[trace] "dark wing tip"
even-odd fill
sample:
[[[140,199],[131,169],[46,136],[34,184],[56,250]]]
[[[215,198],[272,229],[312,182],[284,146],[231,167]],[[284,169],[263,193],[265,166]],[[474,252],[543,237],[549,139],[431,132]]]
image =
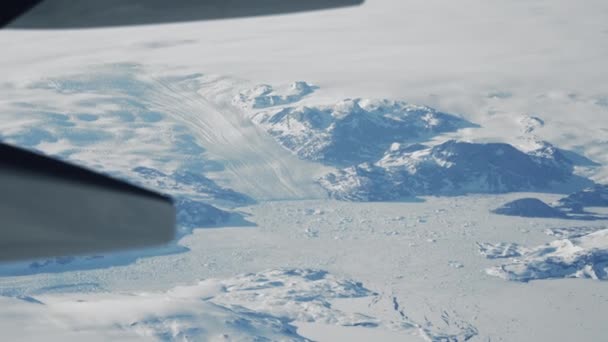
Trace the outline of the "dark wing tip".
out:
[[[365,0],[197,0],[133,0],[129,1],[117,0],[106,0],[102,1],[94,0],[47,0],[45,1],[28,1],[32,3],[41,2],[25,14],[10,23],[8,27],[18,29],[59,29],[104,27],[155,24],[210,20],[280,14],[337,8],[362,4]],[[11,0],[7,3],[16,1]]]
[[[40,177],[53,178],[59,181],[67,181],[73,183],[77,183],[104,188],[114,191],[119,191],[158,200],[173,204],[170,197],[153,191],[124,182],[86,168],[65,162],[17,147],[2,143],[0,143],[0,167],[4,169],[9,169],[17,172],[33,174]]]

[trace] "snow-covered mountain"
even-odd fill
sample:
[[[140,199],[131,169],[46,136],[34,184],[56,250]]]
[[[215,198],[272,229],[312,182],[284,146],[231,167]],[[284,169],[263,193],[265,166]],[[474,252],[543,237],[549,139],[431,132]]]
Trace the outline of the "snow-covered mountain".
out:
[[[608,185],[602,185],[598,184],[596,185],[571,194],[559,200],[557,204],[559,208],[570,211],[573,213],[583,213],[585,207],[608,207]]]
[[[312,93],[318,88],[303,81],[297,81],[290,84],[289,86],[276,88],[267,84],[260,84],[250,89],[242,91],[236,96],[233,99],[233,104],[245,108],[256,109],[260,109],[274,106],[285,105],[300,101],[303,97]]]
[[[600,213],[587,211],[586,208],[591,207],[591,208],[608,207],[608,186],[600,184],[595,185],[572,193],[562,198],[551,204],[548,204],[537,198],[523,198],[508,202],[493,210],[493,213],[512,216],[554,218],[584,220],[604,220],[608,219],[607,215]]]
[[[414,105],[405,102],[382,99],[347,99],[331,105],[319,106],[305,106],[287,107],[269,111],[252,113],[252,120],[273,136],[281,145],[295,153],[301,158],[336,165],[345,166],[378,159],[393,142],[409,142],[425,140],[438,134],[474,126],[473,124],[457,116],[440,112],[430,107]]]
[[[431,147],[418,144],[404,146],[400,144],[393,144],[379,161],[372,163],[365,163],[343,169],[320,178],[320,183],[332,197],[339,199],[365,201],[396,200],[414,196],[431,195],[455,195],[471,193],[500,193],[520,191],[560,191],[565,188],[579,188],[593,183],[573,174],[573,164],[556,149],[545,149],[525,153],[506,143],[473,143],[451,140]]]

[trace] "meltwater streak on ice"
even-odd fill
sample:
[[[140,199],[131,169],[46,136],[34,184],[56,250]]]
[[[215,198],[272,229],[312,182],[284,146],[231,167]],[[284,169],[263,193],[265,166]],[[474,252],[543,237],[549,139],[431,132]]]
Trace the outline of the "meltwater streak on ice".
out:
[[[217,177],[216,180],[261,201],[266,200],[324,198],[324,192],[314,181],[314,175],[322,173],[323,167],[312,163],[300,160],[276,144],[274,140],[246,119],[239,109],[229,104],[232,98],[231,88],[237,87],[232,80],[219,78],[213,79],[199,89],[190,89],[186,83],[167,82],[160,78],[151,77],[146,80],[150,84],[148,100],[172,117],[184,123],[207,150],[211,158],[221,163],[224,168],[220,174],[209,173],[210,178]]]

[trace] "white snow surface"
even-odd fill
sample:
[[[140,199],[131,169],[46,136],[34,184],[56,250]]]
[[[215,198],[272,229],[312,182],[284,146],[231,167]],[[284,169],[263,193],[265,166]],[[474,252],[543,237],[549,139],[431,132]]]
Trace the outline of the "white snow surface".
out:
[[[572,277],[576,278],[586,278],[608,280],[608,229],[603,229],[580,237],[556,240],[540,246],[527,249],[514,245],[505,249],[501,253],[482,251],[486,256],[494,258],[517,257],[513,261],[487,269],[487,273],[507,280],[524,281],[543,279]]]
[[[41,339],[40,328],[51,329],[56,336],[75,341],[92,337],[96,340],[143,338],[162,341],[182,340],[187,341],[239,341],[262,340],[306,341],[291,323],[295,321],[332,323],[342,325],[351,325],[360,323],[379,324],[378,320],[362,315],[344,313],[331,307],[330,300],[337,298],[353,298],[370,296],[374,294],[357,283],[337,279],[321,271],[293,269],[289,270],[276,270],[246,275],[231,279],[208,279],[193,285],[176,287],[164,292],[69,294],[51,294],[13,299],[1,298],[3,306],[2,323],[15,314],[24,319],[37,322],[38,328],[26,331],[12,337],[22,340]]]
[[[605,66],[608,55],[608,2],[597,0],[580,2],[547,0],[515,1],[370,0],[358,8],[292,15],[183,24],[74,31],[1,30],[0,138],[75,162],[196,202],[184,216],[188,225],[174,245],[158,250],[0,265],[1,328],[6,340],[213,340],[253,340],[255,336],[276,340],[347,340],[516,341],[605,340],[608,293],[606,286],[606,222],[571,219],[507,217],[490,213],[498,204],[529,196],[551,204],[563,197],[544,193],[424,197],[412,202],[347,203],[331,200],[315,181],[335,168],[296,157],[250,117],[260,112],[272,113],[288,108],[324,108],[348,99],[389,99],[453,114],[479,126],[423,137],[429,148],[451,140],[475,143],[508,143],[525,152],[543,156],[578,154],[572,172],[600,183],[608,183],[608,70]],[[193,229],[208,225],[197,217],[213,211],[219,207],[215,220],[228,214],[245,218],[249,225],[229,219],[216,220],[215,229]],[[390,142],[383,151],[397,151],[408,146]],[[327,272],[322,280],[305,279],[316,272]]]
[[[480,254],[484,256],[489,259],[507,258],[514,257],[519,257],[525,252],[525,248],[522,247],[517,244],[501,242],[502,243],[491,244],[493,243],[477,243]]]
[[[236,96],[233,99],[233,103],[247,109],[257,109],[289,104],[300,101],[305,96],[312,93],[317,88],[314,86],[309,84],[304,81],[297,81],[292,83],[287,87],[282,87],[276,89],[270,85],[264,84],[257,85],[253,88],[242,91]]]
[[[308,269],[277,269],[242,275],[227,279],[206,279],[194,285],[178,286],[163,292],[113,293],[77,293],[43,294],[34,296],[0,297],[3,307],[0,326],[7,329],[5,325],[16,317],[31,322],[36,322],[36,326],[21,332],[9,330],[5,337],[14,340],[35,340],[51,333],[65,341],[78,341],[84,338],[100,341],[110,339],[133,340],[137,338],[149,340],[168,341],[180,340],[187,341],[311,341],[298,333],[296,323],[341,327],[357,327],[382,334],[391,334],[410,339],[416,337],[431,340],[449,339],[454,340],[468,339],[478,334],[473,326],[465,326],[460,334],[452,335],[435,331],[430,324],[420,325],[402,317],[397,321],[387,321],[373,316],[373,310],[359,305],[363,312],[357,312],[358,306],[346,305],[346,300],[361,299],[372,304],[382,300],[379,295],[365,288],[361,283],[338,278],[324,271]],[[337,299],[342,301],[337,308],[332,305]]]

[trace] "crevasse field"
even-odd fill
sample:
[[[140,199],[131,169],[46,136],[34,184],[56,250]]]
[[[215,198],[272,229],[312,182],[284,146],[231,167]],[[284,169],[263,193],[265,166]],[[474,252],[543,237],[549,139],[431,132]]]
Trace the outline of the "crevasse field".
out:
[[[0,326],[3,341],[94,341],[123,340],[198,341],[605,341],[608,335],[608,225],[608,4],[604,1],[417,1],[370,0],[361,7],[302,14],[169,25],[71,31],[32,31],[6,30],[0,31],[0,139],[119,177],[174,196],[178,214],[178,237],[167,247],[118,253],[0,264]]]

